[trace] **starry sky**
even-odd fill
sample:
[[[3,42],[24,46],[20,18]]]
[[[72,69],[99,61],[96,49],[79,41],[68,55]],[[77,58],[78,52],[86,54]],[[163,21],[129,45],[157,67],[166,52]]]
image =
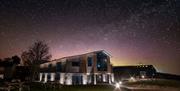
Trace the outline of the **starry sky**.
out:
[[[1,0],[0,3],[0,58],[10,57],[14,55],[19,55],[35,42],[37,40],[43,40],[49,45],[51,54],[52,54],[52,59],[55,59],[67,56],[80,54],[97,50],[105,50],[111,54],[112,56],[111,60],[113,65],[127,65],[148,64],[152,64],[161,72],[171,73],[180,75],[180,70],[178,70],[180,63],[180,0]]]

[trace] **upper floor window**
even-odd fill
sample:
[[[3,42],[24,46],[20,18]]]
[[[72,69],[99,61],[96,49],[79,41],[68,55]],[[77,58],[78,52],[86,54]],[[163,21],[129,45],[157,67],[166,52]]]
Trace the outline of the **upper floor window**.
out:
[[[80,66],[80,62],[78,61],[74,61],[73,63],[72,61],[72,66]]]
[[[108,58],[105,54],[101,53],[97,53],[97,63],[96,67],[97,65],[97,70],[100,71],[107,71],[108,63],[107,62],[107,58]]]
[[[62,69],[61,64],[60,62],[56,64],[56,69],[57,71],[61,71],[61,67]]]
[[[48,68],[51,68],[52,66],[52,64],[50,64],[49,63]]]
[[[93,57],[92,59],[92,57],[88,57],[88,66],[92,66]]]

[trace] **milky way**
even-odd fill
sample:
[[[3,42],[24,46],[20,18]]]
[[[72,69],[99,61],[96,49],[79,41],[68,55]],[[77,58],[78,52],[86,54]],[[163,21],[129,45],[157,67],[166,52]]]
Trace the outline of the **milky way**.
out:
[[[105,50],[112,55],[112,61],[113,65],[135,65],[140,63],[147,64],[153,64],[159,71],[172,73],[176,74],[180,74],[180,70],[177,70],[180,64],[180,35],[179,37],[180,29],[180,0],[0,0],[0,59],[14,55],[19,55],[37,40],[43,40],[47,42],[50,47],[53,58],[51,59],[61,58],[59,57],[74,55],[88,52],[96,50]]]

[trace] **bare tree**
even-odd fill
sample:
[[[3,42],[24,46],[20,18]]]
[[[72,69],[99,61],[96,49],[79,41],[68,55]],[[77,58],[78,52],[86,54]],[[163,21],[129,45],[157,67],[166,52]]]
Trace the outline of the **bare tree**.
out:
[[[28,66],[32,65],[31,60],[29,57],[30,57],[28,52],[26,51],[24,51],[21,55],[22,63],[24,66]]]
[[[27,65],[31,67],[31,70],[32,78],[30,79],[35,80],[35,78],[38,74],[39,66],[39,64],[46,62],[50,60],[51,56],[49,52],[49,48],[47,44],[45,42],[41,41],[36,41],[28,50],[28,51],[23,52],[21,56],[21,57],[23,61],[24,65]]]
[[[13,64],[17,64],[15,65],[20,64],[21,59],[16,55],[14,56],[12,56]]]

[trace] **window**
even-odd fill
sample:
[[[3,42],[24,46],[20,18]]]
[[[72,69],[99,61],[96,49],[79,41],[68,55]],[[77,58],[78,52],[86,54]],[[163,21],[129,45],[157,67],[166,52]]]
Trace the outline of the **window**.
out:
[[[60,61],[59,63],[56,64],[56,71],[60,72],[62,68],[61,65]]]
[[[106,55],[102,53],[98,53],[97,56],[97,70],[100,71],[107,71],[107,59],[108,57]]]
[[[50,64],[49,63],[48,68],[51,68],[52,66],[52,64]]]
[[[88,57],[88,66],[92,66],[93,57],[92,59],[92,57]]]
[[[72,62],[72,66],[80,66],[80,62],[78,61],[74,62]]]
[[[52,64],[49,64],[48,67],[47,71],[48,69],[48,72],[50,72],[52,71]]]
[[[51,74],[49,72],[47,76],[48,81],[50,81],[51,77]]]
[[[56,73],[55,78],[55,80],[60,80],[60,73]]]

